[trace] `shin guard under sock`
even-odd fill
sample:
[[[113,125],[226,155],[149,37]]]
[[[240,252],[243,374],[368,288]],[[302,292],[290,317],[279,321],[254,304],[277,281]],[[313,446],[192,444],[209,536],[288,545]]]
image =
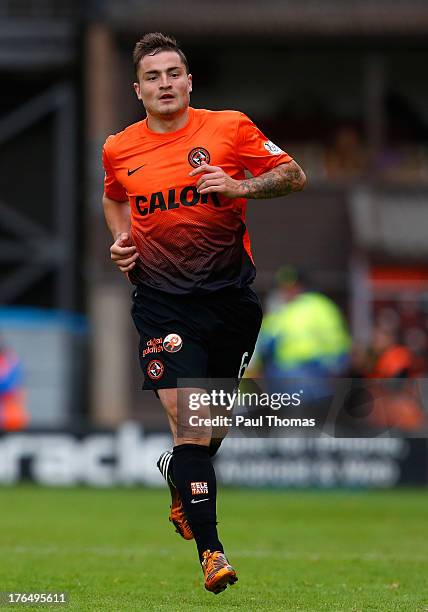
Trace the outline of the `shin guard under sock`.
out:
[[[195,538],[200,559],[202,560],[202,554],[206,550],[225,552],[218,538],[216,523],[216,479],[210,456],[208,447],[196,444],[183,444],[173,448],[173,474],[174,482],[179,492],[188,521]]]

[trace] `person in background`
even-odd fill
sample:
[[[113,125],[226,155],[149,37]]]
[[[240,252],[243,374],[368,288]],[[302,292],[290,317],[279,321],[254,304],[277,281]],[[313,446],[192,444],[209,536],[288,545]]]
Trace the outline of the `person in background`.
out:
[[[277,273],[276,307],[264,317],[257,345],[255,358],[251,366],[253,375],[257,372],[268,378],[275,391],[287,390],[290,379],[299,379],[305,388],[305,397],[314,401],[330,396],[333,391],[330,378],[346,375],[349,364],[351,341],[345,320],[340,310],[332,300],[320,292],[312,290],[304,272],[291,266],[283,266]]]
[[[426,363],[405,345],[400,340],[398,331],[378,324],[373,328],[372,342],[363,373],[364,377],[371,380],[370,389],[373,399],[369,420],[372,426],[383,428],[392,428],[404,431],[417,431],[427,426],[427,419],[422,407],[416,379],[425,377]]]
[[[4,342],[0,337],[0,431],[15,431],[23,429],[29,424],[29,417],[25,405],[25,392],[23,386],[23,382],[22,369],[20,361],[16,354],[4,344]]]

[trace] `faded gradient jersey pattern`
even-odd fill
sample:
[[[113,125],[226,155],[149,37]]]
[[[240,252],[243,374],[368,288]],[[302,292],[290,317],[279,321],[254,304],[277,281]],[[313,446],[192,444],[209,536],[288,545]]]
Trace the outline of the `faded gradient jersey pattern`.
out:
[[[197,177],[188,174],[204,162],[220,167],[235,180],[245,179],[245,170],[257,176],[293,159],[269,141],[247,116],[238,111],[213,111],[189,108],[189,122],[181,129],[172,133],[159,133],[149,130],[146,119],[133,124],[121,132],[108,138],[103,149],[103,162],[105,170],[105,195],[113,200],[122,202],[129,200],[131,211],[131,236],[140,256],[129,277],[134,284],[143,284],[171,293],[205,293],[229,287],[240,288],[254,281],[255,271],[248,232],[245,224],[246,202],[244,198],[231,199],[215,193],[199,194],[196,188]]]

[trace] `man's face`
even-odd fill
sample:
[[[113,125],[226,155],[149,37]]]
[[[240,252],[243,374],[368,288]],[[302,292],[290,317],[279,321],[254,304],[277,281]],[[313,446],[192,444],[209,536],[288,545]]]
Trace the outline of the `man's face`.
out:
[[[179,55],[174,51],[162,51],[152,55],[145,55],[140,62],[138,74],[139,82],[133,85],[138,98],[142,101],[148,115],[167,118],[181,115],[188,108],[192,89],[192,76],[185,73],[186,69]]]

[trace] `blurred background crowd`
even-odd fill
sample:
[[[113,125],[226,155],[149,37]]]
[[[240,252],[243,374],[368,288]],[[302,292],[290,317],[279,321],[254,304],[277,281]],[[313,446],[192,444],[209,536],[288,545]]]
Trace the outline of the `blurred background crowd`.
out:
[[[424,381],[428,367],[428,240],[428,82],[424,75],[428,58],[428,6],[421,0],[302,1],[297,4],[279,0],[194,3],[190,1],[110,0],[0,0],[0,70],[3,90],[0,102],[0,273],[0,428],[4,430],[97,427],[114,428],[129,418],[155,429],[167,426],[154,396],[141,392],[136,337],[129,314],[131,288],[109,261],[110,238],[103,221],[101,147],[106,137],[144,116],[132,90],[133,74],[131,55],[135,41],[148,31],[163,31],[176,36],[187,54],[194,80],[193,106],[213,109],[232,108],[246,112],[267,135],[299,162],[308,176],[308,186],[302,194],[284,199],[248,203],[248,222],[258,274],[255,287],[264,302],[266,314],[250,375],[314,378],[401,379],[388,403],[392,414],[371,415],[375,421],[410,432],[426,427],[425,391],[422,384],[416,397],[406,386],[409,380]]]

